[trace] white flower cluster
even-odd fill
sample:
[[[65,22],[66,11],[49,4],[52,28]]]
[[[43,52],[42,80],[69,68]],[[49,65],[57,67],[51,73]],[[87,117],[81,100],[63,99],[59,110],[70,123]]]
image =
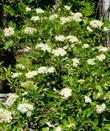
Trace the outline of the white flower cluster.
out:
[[[25,66],[22,64],[16,64],[16,68],[23,69],[25,69]]]
[[[95,57],[97,58],[88,59],[87,62],[89,65],[94,65],[95,64],[95,60],[99,60],[101,62],[105,60],[106,58],[105,54],[101,54],[97,56]],[[98,50],[102,50],[104,49],[100,49]],[[106,50],[105,48],[104,50]]]
[[[84,79],[80,79],[79,78],[78,83],[82,84],[86,81]]]
[[[18,73],[13,73],[11,77],[14,78],[16,78],[22,75],[22,73],[20,72],[16,72]]]
[[[58,41],[64,42],[63,41],[65,40],[65,36],[63,35],[57,35],[59,36],[55,36],[55,40]]]
[[[10,95],[6,101],[5,102],[5,103],[7,106],[11,106],[16,100],[18,97],[19,96],[15,94],[11,94],[13,95]]]
[[[89,48],[89,45],[88,44],[84,44],[83,47],[84,48]]]
[[[44,10],[40,9],[42,8],[39,8],[35,9],[35,10],[37,14],[41,14],[44,13]]]
[[[103,24],[101,21],[97,20],[94,20],[90,21],[90,26],[94,28],[101,28]]]
[[[69,17],[62,17],[60,18],[61,24],[64,24],[70,22],[70,21]]]
[[[35,22],[40,20],[40,17],[38,16],[32,16],[30,20]]]
[[[4,36],[8,37],[13,35],[15,32],[13,27],[8,27],[10,28],[5,28],[4,31]]]
[[[47,68],[47,73],[54,73],[55,71],[55,67],[51,66],[52,67]]]
[[[36,28],[30,27],[25,27],[24,32],[26,34],[32,34],[36,32],[37,31]]]
[[[62,48],[65,49],[65,50],[69,48],[69,46],[67,45]]]
[[[101,113],[105,111],[106,105],[104,103],[100,105],[96,105],[96,111],[99,113]]]
[[[57,35],[59,36],[55,36],[55,40],[58,41],[65,42],[63,41],[67,40],[72,43],[78,43],[79,42],[78,38],[72,35],[70,35],[66,37],[63,35]]]
[[[39,75],[40,74],[49,73],[54,73],[55,72],[55,68],[53,66],[49,67],[41,66],[43,67],[39,67],[38,70]]]
[[[30,12],[31,10],[31,8],[29,7],[27,7],[25,8],[26,12]]]
[[[106,56],[103,54],[101,54],[95,58],[99,59],[98,60],[102,62],[102,61],[106,59]]]
[[[27,103],[23,103],[18,105],[17,110],[18,110],[22,113],[24,114],[25,113],[28,115],[26,116],[31,116],[31,111],[35,109],[34,108],[32,104]]]
[[[74,13],[72,12],[71,12],[71,14],[73,18],[72,19],[78,22],[82,21],[82,19],[80,19],[84,16],[79,12]]]
[[[79,22],[82,21],[81,17],[82,19],[82,14],[78,12],[75,13],[71,12],[71,16],[65,17],[61,17],[60,19],[62,24],[69,23],[67,22],[75,21]]]
[[[29,71],[29,72],[25,74],[26,78],[32,78],[37,75],[40,74],[54,73],[55,72],[55,68],[52,66],[50,67],[43,66],[39,67],[36,71]]]
[[[94,65],[95,63],[95,59],[88,59],[87,62],[89,65]]]
[[[71,7],[67,5],[65,5],[64,7],[68,12],[71,8]]]
[[[38,68],[38,73],[41,74],[47,73],[48,69],[47,67],[43,66],[42,66]]]
[[[54,128],[56,124],[55,122],[55,124],[51,124],[51,122],[49,121],[45,123],[49,126],[48,127],[52,128],[50,127]]]
[[[38,72],[36,71],[29,71],[29,72],[25,74],[26,78],[32,78],[38,74]]]
[[[18,53],[30,52],[32,49],[29,47],[27,46],[18,50]]]
[[[73,64],[74,65],[72,66],[77,67],[79,63],[79,59],[75,58],[73,60],[72,58]]]
[[[58,125],[55,129],[55,131],[62,131],[62,128],[59,126]]]
[[[98,48],[99,52],[104,52],[108,51],[108,48],[107,47],[99,46]]]
[[[86,103],[91,103],[92,101],[90,97],[86,96],[84,98]]]
[[[72,43],[78,43],[79,41],[77,37],[69,35],[69,36],[66,37],[67,40]]]
[[[0,123],[10,123],[12,119],[12,117],[11,112],[5,109],[0,108]]]
[[[58,49],[53,49],[52,52],[54,55],[54,56],[58,56],[57,57],[66,55],[68,53],[64,50],[66,49],[60,48],[56,48]]]
[[[57,14],[53,14],[49,16],[49,20],[52,21],[58,18],[58,15]]]
[[[51,52],[51,47],[46,44],[42,43],[38,44],[35,46],[35,49],[38,49],[39,48],[44,51]]]
[[[65,88],[60,91],[60,95],[61,95],[65,98],[67,98],[71,96],[72,94],[72,89],[68,88]]]

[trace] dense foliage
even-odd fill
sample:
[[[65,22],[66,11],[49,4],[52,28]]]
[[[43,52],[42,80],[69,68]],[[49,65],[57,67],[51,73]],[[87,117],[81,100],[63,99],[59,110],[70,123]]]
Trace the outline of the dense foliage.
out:
[[[96,16],[95,13],[95,6],[96,6],[94,2],[90,0],[42,0],[44,1],[40,0],[19,0],[21,1],[17,0],[2,0],[0,8],[0,11],[2,7],[3,8],[4,16],[5,17],[3,21],[6,26],[9,21],[10,23],[10,20],[15,23],[16,23],[18,27],[24,22],[21,20],[25,19],[25,14],[26,16],[25,9],[27,5],[31,6],[31,8],[35,8],[40,7],[43,9],[46,9],[50,7],[56,10],[57,10],[57,7],[56,6],[62,7],[63,3],[65,5],[67,4],[71,6],[71,10],[74,12],[82,12],[84,16]],[[0,18],[1,19],[2,19],[1,15]]]
[[[0,31],[1,43],[1,51],[12,51],[15,56],[16,60],[16,64],[12,63],[13,67],[11,66],[5,67],[1,61],[1,68],[0,72],[2,74],[0,78],[8,80],[9,84],[11,88],[15,93],[8,98],[4,103],[0,102],[0,129],[1,131],[5,129],[7,131],[12,130],[14,131],[29,130],[30,127],[34,130],[43,131],[53,130],[57,131],[90,130],[94,130],[98,131],[110,129],[110,109],[109,105],[110,99],[109,94],[110,96],[110,80],[109,82],[110,75],[109,71],[110,67],[109,63],[110,59],[109,55],[110,49],[102,46],[102,39],[106,37],[107,25],[98,20],[90,19],[86,13],[72,12],[71,6],[66,6],[59,8],[57,12],[53,9],[49,10],[50,9],[43,10],[40,8],[31,8],[27,6],[22,3],[19,3],[19,11],[21,12],[17,17],[23,18],[19,20],[18,26],[15,19],[7,21],[5,29]],[[8,12],[13,15],[13,11],[4,7]]]

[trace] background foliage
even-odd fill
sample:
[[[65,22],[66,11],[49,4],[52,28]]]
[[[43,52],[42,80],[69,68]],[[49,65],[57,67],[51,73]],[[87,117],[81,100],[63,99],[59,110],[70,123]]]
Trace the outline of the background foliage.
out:
[[[110,99],[109,95],[110,91],[109,87],[110,83],[109,79],[110,75],[109,71],[110,67],[109,63],[110,59],[109,55],[110,53],[110,49],[102,46],[102,38],[105,38],[107,29],[107,24],[98,20],[94,20],[91,16],[94,12],[90,11],[95,7],[90,5],[90,1],[63,1],[64,4],[70,5],[71,10],[62,5],[57,11],[51,8],[47,8],[39,11],[43,13],[37,13],[36,9],[40,7],[44,8],[44,4],[39,1],[25,1],[9,1],[3,5],[4,10],[7,15],[7,20],[4,28],[0,32],[1,48],[2,55],[5,52],[9,52],[13,54],[16,61],[7,67],[1,63],[1,74],[3,74],[2,79],[6,79],[12,90],[16,95],[9,97],[5,103],[0,102],[0,122],[0,130],[18,130],[18,131],[31,129],[42,131],[58,131],[58,129],[70,131],[77,130],[94,130],[98,131],[110,129],[110,104],[109,106]],[[22,108],[20,109],[21,104],[24,104]],[[37,16],[33,21],[33,16]],[[81,14],[77,11],[83,12]],[[27,6],[29,10],[26,10]]]

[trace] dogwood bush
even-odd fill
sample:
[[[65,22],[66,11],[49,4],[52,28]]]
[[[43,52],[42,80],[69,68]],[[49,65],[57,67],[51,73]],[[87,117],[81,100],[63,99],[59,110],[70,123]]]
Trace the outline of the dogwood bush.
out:
[[[42,10],[41,8],[33,9],[35,8],[26,7],[25,12],[26,12],[24,21],[18,29],[17,25],[11,22],[7,23],[7,27],[1,32],[2,44],[4,49],[10,49],[14,50],[16,58],[16,64],[14,68],[9,67],[5,69],[5,75],[4,77],[8,80],[11,87],[15,92],[15,96],[10,96],[5,103],[0,102],[0,109],[2,113],[0,116],[0,130],[29,130],[31,127],[33,130],[46,131],[50,130],[55,131],[59,131],[88,130],[110,130],[110,117],[109,119],[110,111],[110,96],[110,88],[109,90],[110,82],[110,63],[110,59],[109,55],[110,51],[109,47],[102,47],[102,38],[104,38],[106,34],[104,28],[107,26],[99,20],[93,20],[83,16],[80,12],[73,12],[69,9],[65,10],[65,7],[60,9],[56,12],[49,10]]]

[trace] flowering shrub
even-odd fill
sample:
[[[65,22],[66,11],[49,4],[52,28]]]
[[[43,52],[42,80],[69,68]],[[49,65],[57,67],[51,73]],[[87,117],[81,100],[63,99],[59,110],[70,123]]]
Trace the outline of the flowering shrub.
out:
[[[26,7],[25,12],[26,12],[32,15],[26,15],[26,19],[23,19],[23,22],[19,28],[15,24],[10,22],[0,35],[2,39],[1,44],[3,45],[3,49],[7,49],[14,50],[16,57],[16,64],[14,68],[9,67],[4,69],[4,78],[8,80],[10,85],[13,90],[15,90],[15,94],[11,96],[7,99],[5,103],[0,102],[0,129],[3,130],[29,130],[29,129],[46,131],[51,130],[59,131],[68,130],[72,131],[75,130],[106,130],[110,129],[110,117],[109,119],[110,111],[109,103],[110,101],[110,88],[109,90],[110,83],[109,79],[110,79],[109,65],[110,59],[109,55],[110,51],[109,47],[103,47],[101,39],[105,36],[106,33],[104,29],[107,26],[99,20],[92,20],[88,18],[83,16],[80,12],[73,12],[69,9],[65,10],[65,7],[61,9],[54,13],[53,11],[49,10],[44,10],[40,8],[34,9],[29,8],[31,7]]]

